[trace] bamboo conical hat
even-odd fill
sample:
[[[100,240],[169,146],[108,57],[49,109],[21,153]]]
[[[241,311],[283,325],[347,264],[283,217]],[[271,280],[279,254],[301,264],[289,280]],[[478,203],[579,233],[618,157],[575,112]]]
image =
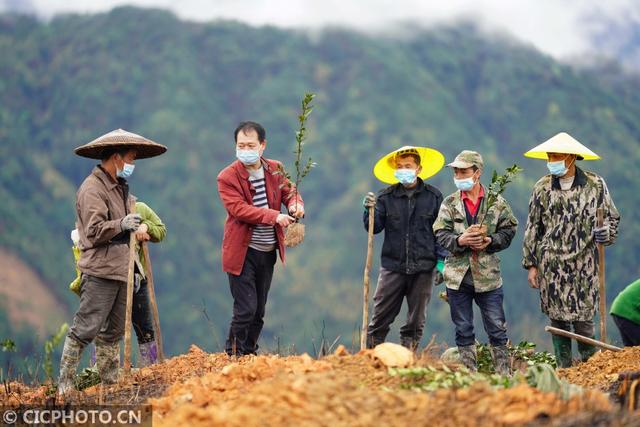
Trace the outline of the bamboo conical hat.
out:
[[[373,173],[379,180],[387,184],[394,184],[399,182],[395,175],[396,166],[395,161],[396,156],[404,154],[416,154],[420,156],[422,169],[418,176],[424,180],[435,175],[443,168],[445,161],[444,155],[435,149],[425,147],[407,146],[402,147],[402,148],[395,150],[381,158],[374,167]]]
[[[80,156],[93,159],[101,159],[103,151],[108,148],[121,147],[130,147],[136,149],[136,159],[143,159],[157,156],[162,154],[167,151],[167,147],[157,143],[142,136],[122,129],[117,129],[99,137],[92,141],[75,149],[74,152]]]
[[[547,153],[557,153],[574,154],[580,157],[584,160],[597,160],[601,157],[589,149],[567,133],[561,132],[543,143],[533,148],[524,154],[525,157],[547,160],[548,158]]]

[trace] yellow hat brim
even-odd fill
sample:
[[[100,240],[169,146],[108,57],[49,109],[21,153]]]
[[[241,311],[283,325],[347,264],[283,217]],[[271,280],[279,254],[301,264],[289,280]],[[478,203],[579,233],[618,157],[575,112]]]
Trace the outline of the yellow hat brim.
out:
[[[525,157],[537,159],[548,160],[548,156],[547,153],[556,153],[573,154],[581,157],[585,160],[599,160],[601,157],[592,151],[572,137],[568,134],[563,132],[558,134],[541,144],[533,148],[524,154]]]
[[[423,181],[437,174],[443,168],[445,161],[444,155],[437,150],[425,147],[405,146],[386,155],[379,160],[374,167],[373,172],[375,177],[384,183],[389,184],[395,184],[400,181],[395,177],[395,158],[398,152],[409,150],[416,150],[421,159],[422,172],[418,175]]]

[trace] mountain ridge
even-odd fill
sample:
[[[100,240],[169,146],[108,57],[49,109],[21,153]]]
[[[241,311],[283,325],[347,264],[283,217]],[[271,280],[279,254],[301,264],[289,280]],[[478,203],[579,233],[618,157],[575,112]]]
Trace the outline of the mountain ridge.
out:
[[[302,185],[307,207],[307,239],[302,246],[289,251],[286,269],[278,264],[267,313],[263,348],[295,345],[310,352],[322,339],[351,341],[359,326],[366,234],[362,227],[360,202],[364,193],[384,187],[370,174],[375,160],[393,149],[408,144],[433,146],[451,160],[461,149],[475,148],[485,156],[487,174],[518,162],[526,171],[505,193],[521,223],[512,247],[502,254],[507,313],[512,339],[546,340],[535,292],[529,289],[520,262],[520,248],[529,197],[534,182],[547,172],[543,162],[522,158],[522,152],[558,132],[567,131],[608,160],[584,165],[605,178],[622,215],[620,242],[608,250],[608,299],[640,273],[634,260],[639,248],[632,235],[640,230],[633,186],[638,159],[640,98],[633,96],[639,84],[624,77],[609,85],[597,70],[578,70],[511,40],[487,40],[470,25],[422,32],[407,40],[373,37],[342,30],[329,30],[313,37],[294,31],[229,22],[195,23],[182,21],[166,11],[121,7],[104,14],[60,16],[47,23],[14,15],[0,15],[0,194],[0,244],[28,262],[66,305],[69,322],[77,300],[65,288],[74,273],[68,233],[73,226],[75,190],[94,163],[74,156],[72,149],[119,126],[170,146],[168,154],[157,159],[139,162],[131,181],[132,191],[156,210],[168,226],[168,240],[151,248],[167,353],[181,352],[192,343],[219,350],[231,312],[231,300],[219,253],[225,214],[214,188],[216,173],[233,160],[233,130],[239,120],[254,119],[266,126],[269,156],[291,164],[297,110],[304,91],[317,92],[316,108],[310,120],[308,152],[319,164]],[[430,304],[425,336],[435,333],[452,344],[452,328],[446,305],[434,297]],[[450,173],[445,169],[430,181],[446,195],[454,191]],[[8,324],[0,334],[11,335]],[[382,241],[376,238],[377,255]]]

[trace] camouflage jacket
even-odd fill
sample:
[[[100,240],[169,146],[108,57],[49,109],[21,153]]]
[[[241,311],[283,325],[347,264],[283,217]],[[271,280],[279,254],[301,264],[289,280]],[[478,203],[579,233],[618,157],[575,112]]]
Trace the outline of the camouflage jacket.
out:
[[[487,236],[492,237],[492,242],[484,251],[477,253],[466,247],[458,246],[457,239],[470,225],[467,220],[465,208],[461,196],[461,192],[457,191],[446,198],[443,202],[433,228],[438,243],[446,249],[450,251],[450,255],[446,258],[443,276],[447,288],[458,290],[467,270],[471,269],[475,290],[479,292],[486,292],[502,287],[502,279],[499,265],[500,261],[496,253],[508,247],[515,234],[518,223],[509,205],[503,197],[499,196],[495,204],[487,211],[485,205],[485,199],[483,199],[479,208],[478,223],[482,223],[487,226]]]
[[[529,210],[523,245],[523,259],[522,264],[524,268],[537,267],[542,311],[552,319],[566,321],[584,321],[593,319],[598,305],[599,289],[597,254],[593,231],[596,224],[596,211],[598,207],[603,206],[605,222],[610,225],[610,241],[606,244],[612,244],[617,236],[620,216],[611,198],[604,180],[595,174],[577,169],[571,190],[561,190],[558,178],[546,175],[535,184],[529,205]]]

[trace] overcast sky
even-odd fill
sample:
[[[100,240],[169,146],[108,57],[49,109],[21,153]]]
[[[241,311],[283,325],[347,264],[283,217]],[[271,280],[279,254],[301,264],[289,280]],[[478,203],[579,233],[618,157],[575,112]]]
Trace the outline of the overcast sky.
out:
[[[35,11],[46,18],[60,12],[92,12],[105,11],[119,5],[129,4],[170,9],[183,18],[200,21],[221,18],[235,19],[252,24],[272,24],[283,27],[310,27],[315,28],[334,24],[374,32],[390,31],[401,22],[414,21],[426,26],[436,23],[449,22],[461,17],[476,19],[490,30],[505,30],[520,39],[532,43],[541,50],[559,58],[579,54],[589,49],[589,35],[598,30],[604,18],[615,21],[628,20],[640,21],[640,0],[394,0],[124,0],[0,0],[0,9],[10,8]]]

